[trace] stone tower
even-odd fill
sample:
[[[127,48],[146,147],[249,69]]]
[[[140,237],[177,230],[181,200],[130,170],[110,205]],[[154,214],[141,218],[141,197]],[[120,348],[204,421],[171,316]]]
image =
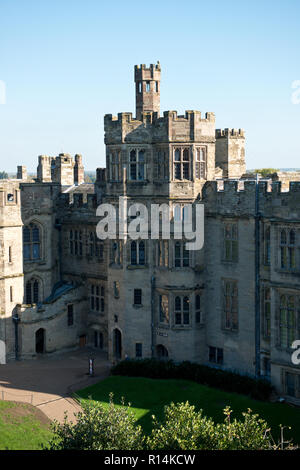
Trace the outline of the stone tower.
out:
[[[245,134],[243,129],[231,129],[228,128],[224,129],[216,129],[216,152],[215,156],[216,162],[216,166],[222,168],[224,178],[239,178],[246,172],[245,153]]]
[[[161,71],[160,64],[158,61],[157,64],[151,64],[149,68],[146,67],[145,64],[141,64],[140,66],[136,65],[134,71],[136,87],[136,118],[141,121],[142,113],[148,111],[157,112],[159,117],[160,109],[160,83]]]
[[[23,303],[23,267],[22,244],[22,223],[20,209],[20,194],[19,185],[10,181],[0,184],[0,364],[4,364],[8,358],[14,357],[16,346],[16,335],[12,319],[15,315],[17,311],[17,305]]]

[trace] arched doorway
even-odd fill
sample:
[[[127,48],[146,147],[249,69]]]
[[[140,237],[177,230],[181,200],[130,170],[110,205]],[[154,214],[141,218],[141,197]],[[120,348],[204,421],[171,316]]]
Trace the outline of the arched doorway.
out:
[[[156,346],[156,354],[159,360],[160,359],[167,359],[168,357],[168,351],[166,347],[164,345],[160,344]]]
[[[36,331],[35,337],[36,345],[36,353],[40,353],[38,354],[44,353],[45,349],[45,330],[42,328],[40,328],[40,329]]]
[[[121,359],[122,353],[122,337],[121,333],[119,329],[115,329],[113,335],[113,339],[114,355],[116,359]]]

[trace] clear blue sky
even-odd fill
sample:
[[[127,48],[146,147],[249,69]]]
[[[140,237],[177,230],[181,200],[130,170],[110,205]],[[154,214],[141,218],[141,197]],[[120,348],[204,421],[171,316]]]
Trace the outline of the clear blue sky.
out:
[[[30,171],[35,171],[38,154],[56,155],[62,151],[73,154],[82,152],[86,169],[92,170],[104,165],[103,114],[134,110],[133,64],[161,62],[162,70],[161,97],[161,111],[175,109],[182,113],[187,109],[216,112],[217,127],[241,127],[246,130],[247,142],[246,153],[247,167],[300,167],[300,104],[296,105],[291,102],[292,82],[300,79],[300,0],[227,0],[212,1],[192,0],[129,0],[125,1],[79,0],[0,0],[0,79],[6,83],[7,103],[0,106],[0,170],[14,171],[17,164],[25,164]]]

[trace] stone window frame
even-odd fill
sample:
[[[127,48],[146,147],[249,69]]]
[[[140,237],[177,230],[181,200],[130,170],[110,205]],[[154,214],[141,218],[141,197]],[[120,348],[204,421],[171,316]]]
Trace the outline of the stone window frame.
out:
[[[162,148],[157,148],[155,151],[156,156],[155,161],[155,168],[156,170],[154,176],[154,180],[167,182],[168,180],[169,182],[169,149],[166,147]]]
[[[266,266],[270,266],[271,264],[271,224],[267,223],[268,224],[263,224],[262,238],[263,246],[263,265]]]
[[[178,293],[173,293],[173,327],[178,328],[191,327],[192,323],[191,318],[191,304],[190,293]]]
[[[292,369],[281,369],[281,373],[283,386],[284,394],[290,397],[295,399],[300,398],[300,373]],[[294,380],[295,394],[290,394],[289,392],[288,375],[293,376]]]
[[[172,173],[173,181],[179,182],[180,181],[192,181],[192,147],[185,145],[179,145],[181,144],[172,146]],[[188,178],[184,178],[186,171],[186,166],[188,169]],[[188,157],[186,160],[184,155],[187,150],[188,152]],[[180,178],[175,177],[178,173],[178,169],[179,167]]]
[[[221,281],[222,303],[222,329],[225,331],[238,332],[239,328],[239,305],[238,282],[236,279],[228,278],[222,278]],[[230,292],[227,291],[228,285]],[[227,299],[228,295],[231,298]]]
[[[70,255],[75,256],[82,257],[83,255],[83,231],[78,229],[70,228],[69,233],[69,251]]]
[[[25,295],[25,304],[28,305],[36,304],[40,302],[42,297],[42,283],[40,279],[35,276],[32,277],[26,281],[25,286],[24,297]]]
[[[146,266],[147,262],[147,246],[148,248],[147,241],[144,239],[139,239],[135,240],[131,240],[129,244],[129,265],[132,267],[142,267]]]
[[[68,304],[67,305],[67,327],[74,326],[74,304],[72,303]],[[70,308],[71,307],[73,308]]]
[[[278,241],[278,264],[279,270],[288,272],[292,272],[299,271],[299,258],[297,240],[297,228],[293,226],[287,225],[279,225],[277,233]]]
[[[121,156],[122,156],[121,150],[119,149],[110,149],[108,155],[109,173],[109,177],[111,182],[121,182],[122,180],[121,169],[122,165],[121,164],[122,160]]]
[[[100,284],[91,282],[90,285],[90,310],[95,313],[104,313],[105,311],[105,288],[103,284]]]
[[[222,262],[227,263],[238,263],[239,259],[239,238],[238,221],[231,219],[227,219],[222,221],[222,238],[223,242],[222,257]]]
[[[281,350],[286,350],[289,354],[292,350],[291,346],[292,342],[300,337],[300,298],[299,294],[294,291],[289,291],[281,289],[277,291],[276,314],[277,336],[277,348]],[[286,330],[286,341],[283,342],[283,338],[284,330]],[[290,327],[292,322],[294,326]],[[292,318],[290,318],[292,311]],[[292,300],[293,304],[290,304]],[[286,312],[284,313],[284,309]]]
[[[192,267],[191,258],[191,250],[188,250],[185,248],[186,240],[175,240],[174,238],[173,243],[173,254],[174,260],[173,264],[174,268],[179,269],[183,269],[190,268]]]
[[[147,173],[146,169],[147,165],[146,164],[146,157],[147,151],[144,146],[135,146],[128,149],[128,173],[127,180],[130,182],[137,182],[137,183],[146,181],[146,173]],[[140,174],[142,168],[143,177],[139,178]],[[143,153],[143,158],[141,161],[141,157],[140,153]],[[135,174],[135,178],[132,178],[133,174]],[[136,155],[134,157],[133,151]]]
[[[43,245],[44,233],[43,226],[39,221],[33,220],[23,226],[22,237],[23,257],[24,263],[28,263],[39,262],[43,260]],[[33,256],[35,248],[38,248],[38,256]],[[25,259],[25,252],[29,249],[29,257]],[[29,238],[26,236],[25,238],[25,233],[29,233]],[[36,233],[39,233],[37,238]]]
[[[208,362],[213,363],[219,365],[223,365],[224,363],[224,348],[221,348],[213,346],[208,346],[208,358],[209,356]]]
[[[195,180],[199,180],[206,179],[207,177],[207,146],[198,146],[198,145],[194,148],[194,152],[195,158],[194,157],[195,169]]]
[[[272,296],[271,287],[268,285],[263,285],[261,293],[262,317],[262,333],[264,340],[269,341],[270,341],[271,337],[271,320],[272,306],[271,299],[272,301]]]
[[[135,357],[137,358],[141,358],[143,357],[142,350],[143,343],[141,342],[136,342],[135,345]]]
[[[140,288],[134,288],[133,295],[133,306],[136,306],[141,307],[142,305],[142,295],[143,297],[142,289]]]
[[[123,263],[123,242],[120,240],[116,239],[114,240],[110,240],[110,266],[117,266],[121,267]]]
[[[104,259],[104,245],[103,241],[99,240],[99,239],[95,230],[88,232],[87,243],[87,256],[88,258],[92,258],[94,257],[98,259],[99,261],[103,261]]]

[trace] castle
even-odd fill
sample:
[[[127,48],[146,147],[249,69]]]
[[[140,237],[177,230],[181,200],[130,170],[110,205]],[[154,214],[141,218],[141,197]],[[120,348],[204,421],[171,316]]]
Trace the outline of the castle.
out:
[[[36,179],[29,181],[24,166],[18,167],[17,179],[1,181],[0,189],[0,363],[87,345],[105,350],[112,362],[124,358],[167,357],[176,361],[189,360],[254,376],[263,376],[272,382],[279,394],[300,405],[300,366],[292,362],[292,342],[300,338],[300,182],[291,182],[284,191],[279,181],[247,179],[245,161],[245,135],[242,129],[215,129],[215,114],[189,110],[183,116],[169,110],[160,115],[160,63],[149,66],[135,66],[136,118],[129,112],[105,116],[106,168],[97,168],[95,184],[85,184],[82,155],[39,156]],[[202,203],[205,211],[204,247],[197,251],[187,251],[184,240],[171,239],[101,240],[96,236],[97,208],[102,202],[118,207],[119,197],[125,197],[128,205],[138,202],[149,208],[152,203],[170,205],[173,218],[182,219],[186,204]]]

